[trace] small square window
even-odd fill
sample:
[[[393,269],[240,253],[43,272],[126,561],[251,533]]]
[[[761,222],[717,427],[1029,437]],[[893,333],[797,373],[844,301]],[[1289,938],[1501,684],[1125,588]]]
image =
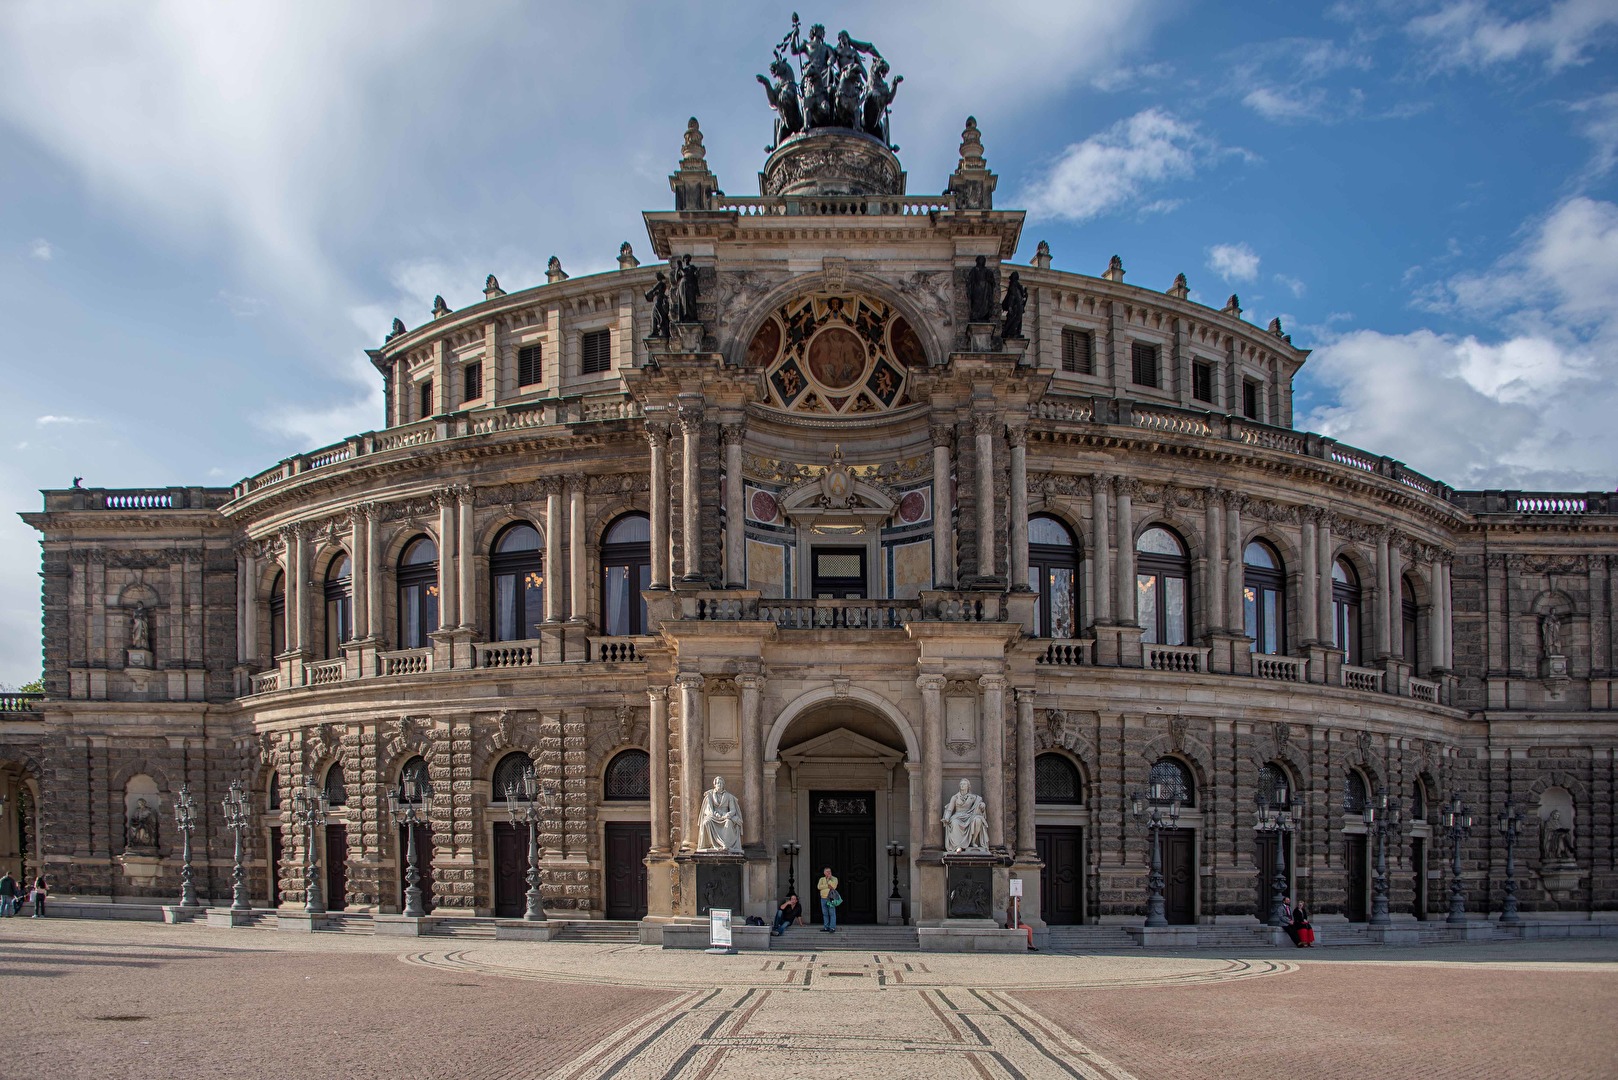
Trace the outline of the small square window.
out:
[[[1155,388],[1159,385],[1158,376],[1158,366],[1159,350],[1157,346],[1135,341],[1132,345],[1132,381],[1138,385]]]
[[[433,381],[429,379],[422,382],[419,386],[419,411],[418,418],[424,419],[434,415]]]
[[[1093,337],[1090,332],[1073,328],[1067,328],[1062,331],[1062,371],[1072,373],[1093,374]]]
[[[463,401],[474,401],[482,397],[482,385],[481,362],[472,362],[465,365],[463,370],[464,380],[464,390]]]
[[[1192,396],[1199,401],[1212,403],[1214,399],[1213,394],[1213,368],[1211,364],[1202,362],[1195,362],[1193,366],[1193,379]]]
[[[599,330],[585,333],[582,339],[582,356],[581,371],[585,374],[605,372],[611,370],[611,336],[609,330]]]
[[[1247,418],[1257,421],[1263,420],[1260,409],[1260,384],[1251,380],[1244,380],[1242,390],[1243,415]]]
[[[538,343],[521,346],[518,351],[518,386],[527,386],[540,384],[543,380],[542,359],[542,346]]]

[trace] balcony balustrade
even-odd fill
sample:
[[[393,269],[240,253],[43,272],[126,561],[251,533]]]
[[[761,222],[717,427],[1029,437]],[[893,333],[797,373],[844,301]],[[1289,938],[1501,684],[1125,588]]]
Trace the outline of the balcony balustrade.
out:
[[[1178,646],[1143,644],[1143,666],[1149,670],[1199,674],[1208,672],[1211,649],[1206,647]]]
[[[1307,681],[1307,660],[1303,658],[1257,653],[1252,655],[1252,673],[1254,677],[1274,681],[1302,683]]]
[[[1343,687],[1356,690],[1379,693],[1383,691],[1386,673],[1382,670],[1372,669],[1344,664],[1341,668],[1340,681]]]
[[[383,676],[424,674],[433,671],[432,662],[433,651],[430,647],[386,652],[378,652],[377,657],[377,675]]]

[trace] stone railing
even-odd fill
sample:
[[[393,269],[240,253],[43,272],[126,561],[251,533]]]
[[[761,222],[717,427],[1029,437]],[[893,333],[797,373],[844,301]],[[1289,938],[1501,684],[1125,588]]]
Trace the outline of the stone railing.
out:
[[[1047,397],[1037,403],[1032,410],[1036,418],[1048,420],[1059,420],[1079,422],[1090,422],[1093,417],[1093,410],[1087,399],[1058,398]]]
[[[70,511],[162,511],[209,510],[223,505],[233,496],[230,488],[183,487],[116,489],[72,487],[44,491],[44,508],[47,512]]]
[[[38,706],[44,699],[45,694],[38,692],[0,692],[0,714],[33,714],[38,712]]]
[[[1150,670],[1183,673],[1208,673],[1211,648],[1202,647],[1143,644],[1143,667]]]
[[[980,593],[945,591],[929,591],[923,593],[921,598],[922,610],[920,616],[924,621],[982,623],[1002,621],[1006,614],[1002,596],[997,593]]]
[[[250,693],[257,694],[275,692],[281,688],[281,673],[277,670],[273,670],[255,674],[250,679]]]
[[[954,197],[950,195],[928,196],[895,196],[887,195],[853,196],[731,196],[717,195],[712,202],[715,211],[735,213],[742,217],[771,216],[921,216],[954,208]]]
[[[1408,692],[1410,697],[1415,700],[1435,704],[1439,702],[1440,685],[1438,682],[1412,677],[1408,680]]]
[[[474,666],[478,668],[499,668],[504,669],[532,667],[541,664],[541,642],[537,639],[525,639],[486,643],[474,643]]]
[[[1385,681],[1385,671],[1344,664],[1341,668],[1340,682],[1343,687],[1362,691],[1382,693]]]
[[[313,686],[331,685],[342,682],[345,676],[345,662],[341,659],[334,659],[307,664],[304,669],[306,685]]]
[[[628,662],[639,662],[645,659],[643,650],[651,645],[656,639],[648,636],[604,636],[587,638],[588,648],[587,661],[611,663]]]
[[[1051,666],[1090,666],[1094,639],[1067,639],[1065,640],[1052,640],[1043,652],[1036,657],[1036,664]]]
[[[1178,410],[1173,411],[1136,408],[1131,411],[1132,426],[1145,429],[1189,435],[1208,436],[1213,433],[1207,416]]]
[[[1307,660],[1303,658],[1256,653],[1251,656],[1251,669],[1254,677],[1267,680],[1300,683],[1307,681]]]
[[[759,618],[775,623],[781,629],[805,630],[814,629],[902,629],[908,622],[921,620],[921,608],[917,600],[816,599],[793,601],[769,601],[759,605]]]
[[[1528,516],[1577,516],[1618,513],[1618,493],[1600,492],[1533,492],[1513,490],[1459,491],[1454,501],[1471,512],[1481,514],[1508,514]]]
[[[377,676],[412,675],[432,672],[432,662],[433,650],[429,647],[377,653]]]

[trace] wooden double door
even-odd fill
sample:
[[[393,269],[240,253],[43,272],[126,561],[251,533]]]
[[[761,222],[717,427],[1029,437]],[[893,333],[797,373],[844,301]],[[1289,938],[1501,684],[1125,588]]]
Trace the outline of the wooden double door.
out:
[[[1194,831],[1189,829],[1166,829],[1161,834],[1166,920],[1171,925],[1190,925],[1196,922],[1196,851]]]
[[[614,920],[639,920],[647,914],[647,868],[645,860],[650,848],[650,822],[607,822],[605,829],[605,917]]]
[[[1345,835],[1345,914],[1350,922],[1367,922],[1369,915],[1369,854],[1368,837],[1364,835]]]
[[[1048,925],[1075,925],[1083,922],[1083,830],[1075,826],[1055,826],[1037,825],[1036,830],[1036,853],[1043,866],[1040,879],[1040,915]]]
[[[346,909],[348,843],[348,832],[346,824],[328,824],[325,833],[325,905],[328,911],[339,912]]]
[[[814,923],[821,922],[818,892],[813,887],[825,867],[831,867],[839,882],[838,890],[844,901],[837,911],[838,924],[871,924],[876,921],[877,895],[881,883],[876,854],[875,799],[872,791],[810,791],[810,858],[804,896],[806,912]]]
[[[528,826],[498,821],[494,826],[494,870],[495,916],[502,918],[521,918],[526,912],[528,857]]]

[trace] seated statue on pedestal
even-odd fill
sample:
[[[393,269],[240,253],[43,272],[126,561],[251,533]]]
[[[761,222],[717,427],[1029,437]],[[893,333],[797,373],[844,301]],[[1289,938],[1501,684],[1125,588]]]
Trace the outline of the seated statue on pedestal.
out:
[[[696,849],[700,852],[718,852],[741,853],[743,817],[737,799],[726,790],[724,777],[716,776],[711,789],[704,793],[698,824]]]
[[[958,791],[951,799],[945,808],[942,820],[945,826],[945,848],[947,852],[988,852],[986,805],[982,797],[971,793],[969,780],[961,779]]]

